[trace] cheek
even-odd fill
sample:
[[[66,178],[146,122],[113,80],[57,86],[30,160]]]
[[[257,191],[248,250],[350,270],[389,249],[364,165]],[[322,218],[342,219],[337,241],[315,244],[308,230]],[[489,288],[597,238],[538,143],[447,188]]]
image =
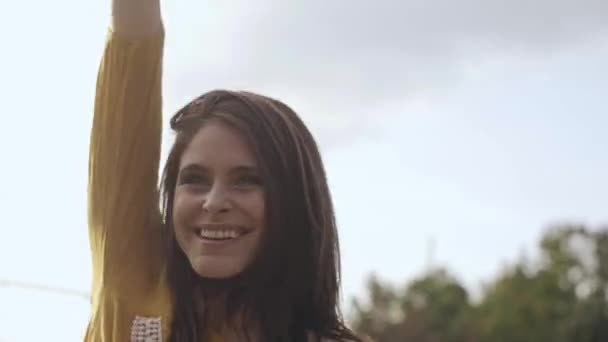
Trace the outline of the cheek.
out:
[[[180,191],[177,189],[174,196],[173,209],[173,222],[175,229],[179,230],[183,228],[192,216],[196,215],[199,205],[200,201],[197,197],[190,194],[184,191]]]
[[[256,229],[263,229],[266,223],[265,212],[265,196],[263,191],[256,191],[244,196],[240,200],[240,206],[244,212],[252,222]]]

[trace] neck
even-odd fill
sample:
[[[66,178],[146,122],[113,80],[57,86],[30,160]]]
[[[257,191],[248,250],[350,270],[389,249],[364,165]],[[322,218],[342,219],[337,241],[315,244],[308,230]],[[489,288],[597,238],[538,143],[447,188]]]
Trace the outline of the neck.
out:
[[[220,335],[226,340],[245,340],[242,336],[244,331],[251,333],[251,327],[244,327],[244,311],[238,307],[236,312],[228,312],[227,302],[231,291],[234,291],[234,284],[230,280],[202,279],[196,292],[197,296],[196,300],[198,304],[202,322],[208,332],[214,335]]]

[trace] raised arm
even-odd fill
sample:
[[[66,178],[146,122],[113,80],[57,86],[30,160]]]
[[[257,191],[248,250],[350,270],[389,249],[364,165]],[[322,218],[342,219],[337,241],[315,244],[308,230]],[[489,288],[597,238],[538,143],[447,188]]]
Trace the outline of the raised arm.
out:
[[[112,27],[115,32],[120,35],[127,38],[134,39],[145,37],[157,32],[161,26],[161,17],[159,0],[112,0]]]
[[[89,233],[93,263],[93,296],[105,289],[129,296],[131,292],[145,290],[139,285],[152,284],[153,277],[158,275],[161,251],[157,194],[157,184],[161,139],[161,80],[164,33],[160,17],[159,0],[113,0],[113,20],[100,66],[97,80],[93,124],[90,143],[88,192],[88,215]]]

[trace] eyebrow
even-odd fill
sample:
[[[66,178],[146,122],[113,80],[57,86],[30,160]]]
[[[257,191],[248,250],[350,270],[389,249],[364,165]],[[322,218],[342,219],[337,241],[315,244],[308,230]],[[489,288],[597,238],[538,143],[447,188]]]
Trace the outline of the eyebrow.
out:
[[[210,173],[209,168],[203,165],[196,163],[190,163],[185,166],[179,170],[179,173],[186,172],[199,172]],[[254,166],[250,165],[240,165],[230,169],[229,173],[258,173],[258,168]]]

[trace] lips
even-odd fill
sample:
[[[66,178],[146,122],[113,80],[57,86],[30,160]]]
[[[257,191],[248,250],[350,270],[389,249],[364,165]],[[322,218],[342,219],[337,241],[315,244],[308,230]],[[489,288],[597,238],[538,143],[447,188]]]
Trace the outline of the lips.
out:
[[[237,239],[242,236],[250,232],[251,231],[240,226],[220,224],[207,224],[199,226],[196,230],[196,235],[201,238],[205,240],[214,241],[227,241]]]

